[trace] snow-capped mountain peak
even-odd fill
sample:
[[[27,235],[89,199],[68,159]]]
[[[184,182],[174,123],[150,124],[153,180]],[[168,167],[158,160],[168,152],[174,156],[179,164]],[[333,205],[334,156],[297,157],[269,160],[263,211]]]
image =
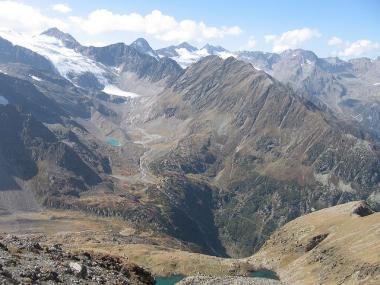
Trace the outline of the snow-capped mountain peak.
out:
[[[54,27],[47,30],[42,33],[41,34],[41,35],[45,35],[51,37],[53,37],[59,40],[63,43],[65,47],[69,48],[74,49],[81,47],[81,45],[74,37],[67,33],[65,33]]]
[[[218,53],[222,52],[226,52],[228,51],[224,48],[220,46],[215,46],[208,44],[201,48],[206,50],[208,50],[206,51],[210,54],[215,55]]]
[[[139,38],[134,41],[134,42],[130,44],[130,48],[131,47],[135,49],[141,53],[146,54],[155,58],[159,61],[159,57],[157,53],[151,47],[147,41],[143,38]]]
[[[188,51],[193,52],[199,49],[195,47],[186,42],[182,42],[182,43],[174,47],[179,48],[183,48],[187,50]]]

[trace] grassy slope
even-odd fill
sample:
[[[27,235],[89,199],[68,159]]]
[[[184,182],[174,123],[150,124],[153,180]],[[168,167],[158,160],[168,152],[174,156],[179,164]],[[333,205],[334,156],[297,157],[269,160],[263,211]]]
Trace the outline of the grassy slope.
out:
[[[278,272],[282,280],[294,285],[301,284],[380,284],[380,213],[376,213],[363,217],[353,214],[353,210],[357,207],[360,202],[349,203],[326,209],[301,217],[287,224],[276,232],[258,253],[246,260],[258,266],[266,266]],[[312,238],[321,234],[328,234],[327,238],[310,251],[305,252],[305,247]]]

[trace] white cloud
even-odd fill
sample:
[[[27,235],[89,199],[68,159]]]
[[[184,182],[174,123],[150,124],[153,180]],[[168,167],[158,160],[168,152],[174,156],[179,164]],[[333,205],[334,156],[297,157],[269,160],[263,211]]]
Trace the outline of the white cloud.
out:
[[[52,9],[55,11],[65,14],[70,12],[73,10],[66,4],[65,4],[59,3],[61,4],[57,4],[53,5]]]
[[[57,27],[61,29],[66,29],[67,25],[63,21],[43,15],[40,10],[31,6],[14,1],[0,1],[0,28],[3,29],[15,30],[18,32],[23,32],[32,33],[41,32],[41,30],[51,27]]]
[[[302,43],[313,38],[322,36],[318,30],[307,28],[301,28],[303,29],[298,29],[287,31],[280,35],[267,35],[264,37],[266,42],[273,44],[273,49],[272,47],[273,52],[281,52],[285,50],[299,47]]]
[[[275,40],[277,37],[276,35],[266,35],[264,36],[265,42],[269,43]]]
[[[248,39],[248,42],[239,49],[244,50],[251,50],[255,48],[257,44],[257,43],[256,39],[252,36]]]
[[[339,46],[343,44],[343,40],[335,36],[331,37],[328,41],[328,45],[331,46]]]
[[[374,51],[372,50],[380,49],[380,45],[379,43],[371,42],[373,41],[362,39],[364,40],[359,40],[351,43],[347,43],[345,48],[337,54],[340,56],[344,57],[359,56],[367,52]]]
[[[114,31],[120,31],[144,33],[153,36],[158,39],[166,41],[182,41],[195,40],[200,41],[210,39],[220,39],[229,36],[241,35],[242,31],[238,26],[228,27],[216,27],[208,26],[203,22],[198,22],[191,20],[187,20],[177,21],[174,17],[163,14],[160,10],[155,10],[145,16],[137,13],[123,14],[116,14],[105,9],[100,9],[92,12],[85,18],[79,17],[71,17],[69,18],[72,23],[86,32],[93,35],[102,34]]]

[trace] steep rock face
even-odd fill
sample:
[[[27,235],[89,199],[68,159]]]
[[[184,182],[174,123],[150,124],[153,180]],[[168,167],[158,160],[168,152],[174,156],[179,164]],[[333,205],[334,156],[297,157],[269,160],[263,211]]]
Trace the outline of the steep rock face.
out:
[[[137,53],[137,51],[133,49],[133,50],[129,49],[128,46],[122,43],[113,44],[108,46],[102,47],[90,47],[86,48],[83,52],[84,53],[97,61],[109,66],[119,66],[128,57],[129,53],[133,53],[133,52]]]
[[[70,74],[69,76],[70,80],[74,82],[79,86],[88,90],[100,90],[104,89],[105,86],[101,83],[99,81],[97,77],[92,73],[88,72],[83,72],[85,73],[77,74]]]
[[[42,121],[48,122],[52,123],[61,121],[60,116],[64,115],[65,113],[59,105],[54,101],[48,98],[42,94],[37,90],[35,86],[27,81],[18,79],[13,77],[2,74],[0,74],[0,83],[1,89],[0,94],[7,99],[10,104],[21,106],[27,111],[33,113],[34,117]]]
[[[78,195],[79,191],[84,191],[101,182],[100,176],[82,160],[74,150],[66,144],[59,142],[55,135],[41,123],[37,121],[29,114],[25,114],[21,109],[17,109],[11,105],[0,106],[0,114],[1,118],[0,127],[0,132],[2,139],[0,143],[1,161],[1,169],[6,172],[9,179],[13,179],[14,188],[10,187],[9,190],[16,188],[22,189],[24,184],[21,184],[16,181],[22,181],[30,186],[38,198],[42,201],[48,196],[61,194]],[[8,186],[2,184],[3,188]]]
[[[274,229],[292,219],[310,211],[314,208],[321,208],[355,199],[368,197],[376,188],[379,182],[379,155],[377,147],[360,135],[360,133],[338,121],[309,102],[296,96],[291,90],[266,74],[256,70],[250,65],[232,58],[225,60],[215,57],[207,57],[188,68],[184,74],[174,83],[171,90],[159,95],[157,107],[150,113],[150,120],[156,120],[163,116],[187,121],[187,133],[179,135],[177,145],[166,154],[152,162],[151,167],[157,174],[166,176],[176,173],[207,178],[210,184],[220,188],[213,194],[216,201],[214,222],[219,230],[219,236],[228,254],[241,256],[258,249]]]
[[[21,111],[10,105],[8,105],[0,108],[2,117],[1,124],[1,130],[2,138],[1,143],[2,155],[8,162],[10,167],[14,168],[13,174],[25,179],[33,177],[36,173],[36,169],[35,160],[42,156],[44,151],[49,145],[57,142],[55,136],[45,127],[40,123],[36,121],[29,115],[22,114]],[[34,150],[27,149],[30,148]],[[25,163],[20,163],[22,161]]]
[[[167,225],[165,231],[171,235],[179,239],[188,243],[197,244],[201,251],[209,254],[225,256],[225,250],[218,238],[218,233],[214,221],[214,214],[212,210],[214,202],[212,189],[206,183],[178,175],[167,175],[164,179],[163,184],[157,189],[151,188],[148,193],[151,198],[163,205],[164,210],[159,213],[163,216],[164,225]]]

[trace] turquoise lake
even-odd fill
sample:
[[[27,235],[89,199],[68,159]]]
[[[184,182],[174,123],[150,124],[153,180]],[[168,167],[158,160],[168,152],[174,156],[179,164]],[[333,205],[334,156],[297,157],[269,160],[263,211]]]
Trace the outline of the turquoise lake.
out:
[[[159,285],[173,285],[182,280],[185,276],[181,275],[173,275],[175,276],[163,277],[156,277],[156,284]],[[269,279],[280,280],[274,271],[264,269],[262,270],[258,270],[250,273],[250,277],[266,278]]]
[[[120,147],[121,145],[121,143],[119,142],[120,141],[114,138],[108,138],[106,141],[107,144],[117,147]]]
[[[173,275],[175,276],[163,277],[156,277],[156,284],[159,285],[173,285],[175,284],[184,278],[184,276],[180,275]]]
[[[251,272],[249,276],[252,277],[266,278],[269,279],[279,280],[278,275],[277,277],[276,273],[270,270],[262,269],[264,270],[259,270],[252,272]]]

